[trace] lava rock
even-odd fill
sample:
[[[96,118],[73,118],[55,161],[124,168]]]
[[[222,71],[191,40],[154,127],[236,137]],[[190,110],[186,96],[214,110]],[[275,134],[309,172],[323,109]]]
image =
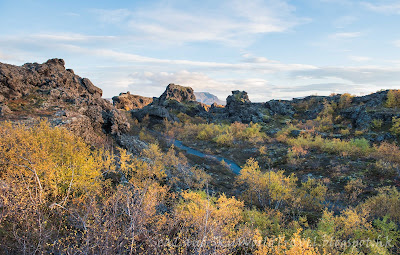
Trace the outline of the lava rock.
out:
[[[172,83],[167,86],[167,87],[163,94],[160,96],[159,100],[160,104],[161,104],[168,100],[175,100],[179,102],[196,101],[196,97],[195,97],[193,89],[190,87],[185,87],[180,85],[176,85]]]
[[[286,102],[284,103],[283,101],[277,100],[272,100],[265,103],[266,108],[267,108],[270,110],[271,114],[276,115],[276,114],[281,115],[289,116],[293,116],[295,112],[293,106]]]
[[[7,105],[4,105],[0,106],[0,117],[4,116],[4,115],[12,113],[12,112]]]
[[[117,109],[132,110],[137,109],[141,109],[146,106],[153,102],[153,98],[145,97],[137,95],[132,95],[129,91],[126,93],[120,93],[119,96],[116,96],[112,98],[113,104]]]

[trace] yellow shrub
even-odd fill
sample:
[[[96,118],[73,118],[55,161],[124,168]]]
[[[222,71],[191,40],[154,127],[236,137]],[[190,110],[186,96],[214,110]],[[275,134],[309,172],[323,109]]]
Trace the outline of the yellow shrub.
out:
[[[389,90],[387,96],[386,106],[390,108],[395,108],[400,107],[400,90]]]
[[[214,140],[217,144],[221,146],[225,146],[228,147],[233,145],[234,143],[234,138],[232,134],[230,133],[224,133],[226,134],[222,134],[215,138]]]
[[[53,197],[63,197],[74,192],[84,193],[90,190],[95,190],[98,186],[98,180],[102,166],[102,160],[99,154],[92,152],[87,144],[80,138],[68,131],[62,128],[51,128],[48,123],[43,121],[40,124],[29,127],[22,124],[0,123],[0,165],[2,165],[2,170],[1,174],[2,178],[10,178],[21,183],[27,182],[33,187],[37,187],[43,196],[45,195]]]
[[[344,129],[340,130],[340,133],[343,135],[349,135],[350,134],[350,130],[348,129]]]
[[[345,94],[342,94],[339,100],[339,108],[342,109],[347,108],[351,106],[353,96],[348,93],[343,93]]]
[[[242,168],[241,173],[237,178],[237,182],[247,186],[243,196],[247,202],[253,203],[258,206],[264,208],[273,204],[278,209],[283,203],[287,203],[293,199],[293,196],[296,185],[297,178],[293,174],[288,176],[284,175],[284,171],[275,171],[261,172],[258,162],[251,158],[246,163],[246,165]]]
[[[392,126],[390,130],[393,134],[398,135],[400,135],[400,118],[396,117],[393,117],[392,120]]]

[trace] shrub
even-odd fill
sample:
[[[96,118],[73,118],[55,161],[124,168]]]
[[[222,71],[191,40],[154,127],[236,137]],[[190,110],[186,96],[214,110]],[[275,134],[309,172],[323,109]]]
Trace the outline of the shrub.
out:
[[[358,179],[352,179],[348,181],[344,187],[344,189],[348,196],[348,200],[351,202],[355,202],[357,199],[358,195],[362,193],[363,189],[367,186],[361,181],[363,180],[356,178]]]
[[[305,182],[303,182],[301,186],[297,191],[296,197],[300,199],[299,204],[302,209],[309,211],[317,212],[321,212],[323,208],[326,197],[327,191],[327,187],[319,180],[313,179],[309,179]]]
[[[381,160],[376,161],[369,173],[375,177],[376,176],[383,178],[391,179],[397,176],[399,171],[399,165],[395,163],[380,159]]]
[[[351,106],[353,96],[348,93],[343,93],[345,94],[342,94],[339,100],[339,108],[342,109],[347,108]]]
[[[22,124],[0,123],[0,164],[2,167],[1,177],[7,176],[21,182],[28,182],[32,187],[36,187],[43,196],[60,197],[68,196],[71,192],[84,193],[87,191],[89,186],[96,190],[96,184],[100,175],[101,164],[99,156],[91,151],[89,146],[80,138],[68,131],[62,128],[51,128],[48,122],[43,121],[32,127],[27,127]]]
[[[344,129],[340,130],[340,133],[343,135],[349,135],[350,134],[350,130],[348,129]]]
[[[375,158],[391,162],[400,163],[400,149],[397,145],[393,143],[384,142],[379,145],[380,146],[375,145],[374,148],[374,154],[373,154]]]
[[[392,120],[392,126],[390,130],[392,134],[396,135],[400,135],[400,118],[396,117],[393,117]]]
[[[214,140],[218,145],[223,146],[229,147],[234,145],[234,138],[232,134],[230,133],[224,133],[226,134],[222,134],[216,137]]]
[[[387,215],[390,219],[394,221],[398,224],[400,224],[400,210],[397,208],[400,208],[400,192],[394,187],[384,187],[378,189],[378,195],[369,198],[362,204],[358,206],[361,208],[365,208],[369,211],[371,215],[383,218]]]
[[[251,158],[246,163],[246,165],[242,168],[241,173],[237,178],[238,183],[247,187],[243,195],[244,199],[252,205],[256,205],[263,208],[274,206],[276,210],[293,199],[293,195],[295,190],[297,178],[293,174],[288,176],[284,175],[284,171],[275,171],[261,172],[258,162]]]
[[[195,119],[187,122],[184,124],[177,124],[164,121],[165,128],[164,133],[177,138],[191,140],[195,139],[214,142],[221,146],[233,146],[236,142],[256,143],[263,142],[268,137],[265,133],[261,131],[262,126],[256,123],[246,124],[237,122],[229,124],[216,124],[212,123],[208,124],[202,123],[196,123]],[[183,114],[181,118],[187,118]]]
[[[383,121],[384,120],[379,119],[376,119],[372,120],[372,127],[378,129],[382,127]]]
[[[300,160],[301,157],[305,156],[308,152],[308,151],[301,146],[292,146],[292,147],[288,149],[288,155],[287,153],[288,162],[292,164],[298,164]]]
[[[308,135],[303,135],[296,138],[291,138],[287,140],[287,144],[294,146],[300,146],[306,149],[316,148],[329,153],[340,153],[345,156],[349,155],[354,156],[364,156],[368,155],[374,151],[374,148],[370,146],[368,141],[364,138],[360,139],[356,139],[348,141],[338,139],[334,139],[330,140],[329,139],[325,139],[318,135],[314,136],[307,134]]]
[[[365,131],[363,130],[355,130],[354,134],[355,136],[359,136],[363,135]]]
[[[389,90],[387,96],[386,107],[393,108],[395,108],[400,107],[400,90]]]
[[[315,120],[318,124],[319,125],[318,129],[323,132],[330,131],[333,129],[333,115],[335,111],[336,104],[325,101],[324,104],[324,108],[319,114]]]

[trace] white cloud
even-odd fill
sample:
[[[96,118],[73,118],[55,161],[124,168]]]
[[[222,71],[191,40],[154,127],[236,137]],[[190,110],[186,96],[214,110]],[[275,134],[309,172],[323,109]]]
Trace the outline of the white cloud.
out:
[[[221,99],[225,99],[230,94],[232,90],[243,90],[248,92],[251,101],[256,102],[263,102],[272,99],[289,99],[315,94],[321,94],[328,95],[332,93],[340,93],[349,92],[349,86],[352,93],[366,92],[365,87],[347,82],[329,83],[307,83],[294,85],[287,81],[285,85],[276,85],[265,79],[261,78],[252,78],[242,79],[238,78],[218,79],[212,78],[204,73],[182,70],[177,72],[135,72],[129,76],[136,81],[130,84],[128,90],[135,94],[144,94],[148,96],[159,96],[164,90],[167,84],[172,83],[193,87],[194,91],[200,92],[204,91],[209,92],[217,96]]]
[[[4,52],[0,51],[0,62],[3,61],[15,62],[16,61],[21,61],[21,58],[15,55],[3,53]]]
[[[400,47],[400,40],[397,40],[392,43],[397,47]]]
[[[360,32],[339,32],[341,33],[337,33],[330,35],[331,38],[336,39],[349,39],[356,38],[362,36],[362,33]]]
[[[391,1],[393,2],[378,4],[368,3],[366,2],[362,3],[366,8],[372,11],[380,13],[389,14],[400,14],[400,3],[397,1]]]
[[[90,41],[109,40],[114,40],[119,39],[115,36],[104,36],[88,35],[72,33],[52,33],[54,34],[46,33],[40,33],[42,34],[37,34],[27,35],[26,39],[51,41],[66,42],[79,42]]]
[[[349,56],[349,59],[353,61],[359,62],[363,62],[370,61],[371,59],[370,57],[362,56]]]
[[[271,98],[273,90],[267,88],[274,87],[267,80],[259,78],[237,79],[232,78],[226,79],[215,79],[201,72],[190,72],[186,70],[181,70],[176,72],[136,72],[131,74],[130,77],[136,81],[129,84],[129,90],[133,93],[139,94],[145,92],[148,96],[160,96],[153,92],[158,91],[160,95],[162,92],[169,83],[173,83],[185,86],[189,86],[198,92],[209,92],[217,96],[221,99],[225,99],[229,94],[230,96],[232,90],[244,90],[248,92],[252,101],[262,101],[266,98]]]
[[[346,66],[344,67],[321,67],[313,70],[301,71],[296,71],[292,73],[293,78],[300,76],[305,76],[309,77],[313,79],[317,79],[336,78],[351,82],[355,84],[363,84],[365,89],[369,86],[382,86],[387,87],[397,85],[400,81],[400,68],[396,67],[365,66],[354,67],[350,66]]]
[[[254,56],[251,54],[246,53],[248,54],[242,54],[242,62],[251,63],[274,63],[276,64],[280,62],[268,59],[264,57],[260,57]]]
[[[197,6],[193,9],[185,9],[178,5],[180,7],[173,6],[173,4],[156,5],[150,8],[131,11],[126,9],[110,10],[94,10],[101,21],[106,23],[119,24],[123,26],[128,25],[127,33],[134,35],[141,35],[138,37],[156,40],[161,40],[164,44],[171,43],[179,43],[203,41],[213,41],[227,43],[234,45],[242,45],[248,43],[253,35],[278,32],[283,32],[297,25],[307,21],[307,19],[303,19],[297,18],[294,14],[295,8],[288,4],[283,0],[270,0],[266,1],[254,0],[250,0],[245,2],[237,0],[214,1],[214,11]]]
[[[248,63],[233,63],[215,62],[201,61],[178,59],[164,59],[148,57],[129,53],[106,49],[93,49],[64,44],[59,46],[66,50],[78,54],[89,55],[111,59],[123,63],[142,63],[149,64],[168,65],[185,66],[216,70],[217,69],[242,70],[258,71],[266,73],[286,71],[307,70],[316,68],[315,66],[303,64],[286,64],[276,61],[268,60],[265,58],[255,58],[261,61],[252,61]]]

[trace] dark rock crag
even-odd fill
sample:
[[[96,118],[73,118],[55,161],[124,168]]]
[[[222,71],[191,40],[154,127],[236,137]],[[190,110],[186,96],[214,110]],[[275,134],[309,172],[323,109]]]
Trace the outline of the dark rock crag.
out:
[[[263,120],[262,105],[258,104],[251,103],[251,102],[246,91],[241,91],[235,90],[237,91],[232,91],[232,95],[227,97],[226,102],[225,111],[229,118],[231,122],[236,122],[234,121],[246,123],[254,122],[252,123],[262,122]]]
[[[22,120],[31,119],[35,117],[45,117],[57,125],[64,125],[81,134],[87,133],[92,135],[102,133],[117,135],[129,130],[129,124],[124,115],[119,112],[111,103],[102,98],[102,90],[94,85],[89,79],[80,77],[74,74],[73,70],[69,69],[65,69],[65,60],[54,58],[42,64],[34,63],[28,63],[21,66],[17,66],[0,63],[0,104],[1,112],[0,117],[4,119]]]
[[[196,97],[195,97],[193,89],[190,87],[186,87],[179,85],[175,85],[174,83],[170,83],[167,87],[163,94],[159,97],[159,102],[164,102],[168,100],[174,100],[178,102],[181,102],[196,101]]]
[[[162,123],[165,118],[169,121],[180,121],[173,112],[179,112],[187,114],[190,116],[197,116],[206,117],[207,114],[206,105],[201,103],[197,102],[192,88],[179,85],[171,83],[167,87],[163,94],[158,98],[153,98],[153,102],[141,109],[131,111],[133,117],[141,121],[148,115],[151,123],[152,124],[157,124]]]

